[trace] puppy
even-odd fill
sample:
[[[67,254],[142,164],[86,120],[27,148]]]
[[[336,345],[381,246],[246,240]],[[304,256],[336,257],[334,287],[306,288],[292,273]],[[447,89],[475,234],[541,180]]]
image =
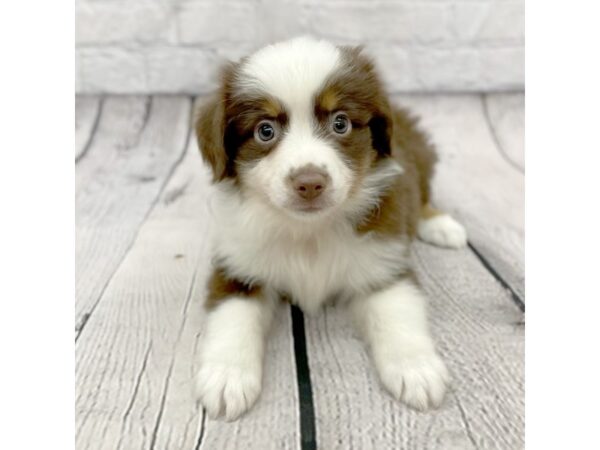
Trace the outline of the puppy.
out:
[[[430,207],[430,181],[436,156],[431,145],[406,111],[392,108],[371,60],[358,48],[339,47],[320,40],[304,37],[268,46],[224,70],[220,91],[200,111],[195,128],[202,155],[212,170],[216,187],[213,215],[215,227],[213,270],[208,286],[206,323],[201,348],[196,392],[210,417],[237,418],[254,404],[260,394],[266,336],[280,297],[285,296],[307,313],[316,312],[326,301],[334,299],[348,307],[372,354],[373,361],[383,386],[397,399],[421,411],[441,404],[449,374],[437,353],[427,327],[425,299],[411,271],[409,255],[411,241],[416,237],[443,247],[460,247],[466,244],[466,232],[458,222]]]

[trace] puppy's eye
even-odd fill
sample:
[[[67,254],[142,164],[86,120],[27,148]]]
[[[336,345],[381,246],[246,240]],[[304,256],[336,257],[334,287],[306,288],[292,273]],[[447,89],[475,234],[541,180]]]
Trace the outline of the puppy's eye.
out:
[[[276,135],[276,128],[275,124],[271,121],[262,121],[257,125],[255,129],[254,134],[255,139],[261,142],[268,142],[272,140]]]
[[[334,118],[332,122],[332,127],[334,131],[338,134],[342,135],[346,134],[351,130],[352,126],[350,121],[347,115],[343,113],[338,113]]]

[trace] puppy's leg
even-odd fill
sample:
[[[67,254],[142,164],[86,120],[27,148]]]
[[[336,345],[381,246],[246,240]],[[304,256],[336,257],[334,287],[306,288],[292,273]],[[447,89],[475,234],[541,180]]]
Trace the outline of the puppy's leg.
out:
[[[199,399],[212,419],[223,415],[227,421],[235,419],[249,409],[256,402],[261,390],[265,341],[272,320],[274,309],[274,299],[263,296],[232,295],[220,300],[216,307],[208,312],[200,350],[200,368],[197,374],[196,385]]]
[[[467,242],[467,234],[465,228],[448,214],[442,212],[434,208],[430,205],[426,204],[422,208],[417,230],[418,237],[424,241],[441,247],[456,248],[464,247]]]
[[[372,357],[381,381],[387,390],[396,398],[417,409],[422,410],[441,405],[449,378],[448,372],[443,362],[436,352],[433,341],[428,331],[426,316],[425,298],[415,283],[407,277],[398,281],[393,285],[365,297],[353,299],[350,307],[354,320],[361,331],[371,351]]]

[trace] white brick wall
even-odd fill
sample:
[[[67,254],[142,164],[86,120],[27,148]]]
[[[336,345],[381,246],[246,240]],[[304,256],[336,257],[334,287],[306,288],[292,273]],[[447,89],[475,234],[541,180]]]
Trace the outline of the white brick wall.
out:
[[[235,59],[264,44],[300,34],[312,34],[345,44],[364,44],[377,61],[391,92],[440,90],[449,91],[480,91],[522,89],[524,84],[524,12],[522,0],[223,0],[76,0],[76,88],[79,93],[206,93],[214,88],[218,67],[226,59]]]

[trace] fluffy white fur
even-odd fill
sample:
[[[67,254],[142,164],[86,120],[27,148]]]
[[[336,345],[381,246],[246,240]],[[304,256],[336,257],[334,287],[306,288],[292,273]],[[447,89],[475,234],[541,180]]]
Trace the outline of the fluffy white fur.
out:
[[[261,392],[263,360],[266,336],[273,316],[273,302],[270,298],[260,302],[239,298],[230,298],[209,314],[200,349],[200,368],[196,380],[197,393],[209,416],[215,418],[222,415],[228,420],[235,419],[253,405]]]
[[[380,240],[369,234],[357,235],[350,223],[336,215],[328,216],[317,222],[305,223],[287,217],[259,199],[250,196],[243,198],[240,192],[222,183],[218,188],[213,204],[213,212],[218,232],[213,238],[214,254],[229,271],[230,276],[250,282],[256,279],[278,291],[293,294],[295,302],[308,313],[317,311],[324,301],[334,295],[345,297],[368,291],[375,287],[391,282],[398,274],[409,267],[407,242],[400,240]]]
[[[282,101],[286,107],[295,106],[300,111],[312,108],[312,99],[329,75],[339,69],[341,61],[340,51],[336,46],[326,41],[319,40],[309,37],[301,37],[267,46],[252,55],[243,63],[238,83],[246,92],[250,91],[267,92]]]
[[[394,397],[417,409],[423,410],[430,406],[438,407],[442,402],[449,377],[446,367],[436,352],[427,328],[425,301],[419,289],[408,280],[402,280],[385,289],[364,297],[357,297],[351,304],[351,310],[355,321],[371,350],[372,356],[380,378],[383,384]]]
[[[442,214],[426,219],[419,220],[417,231],[419,238],[426,242],[442,247],[453,248],[460,248],[465,246],[467,242],[467,234],[465,228],[448,214]]]

